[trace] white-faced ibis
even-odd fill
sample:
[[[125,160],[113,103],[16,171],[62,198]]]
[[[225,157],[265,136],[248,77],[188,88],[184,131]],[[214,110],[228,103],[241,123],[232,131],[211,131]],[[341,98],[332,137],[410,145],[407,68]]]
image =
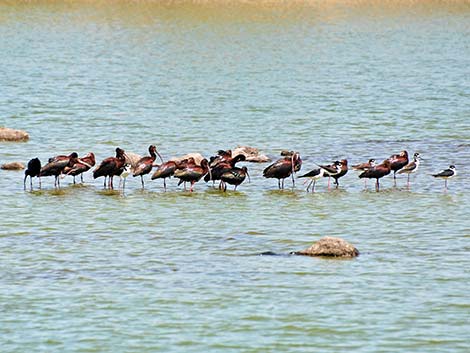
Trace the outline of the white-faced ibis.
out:
[[[410,174],[414,173],[418,170],[420,162],[420,154],[416,152],[413,157],[413,161],[409,163],[400,170],[399,169],[398,174],[408,174],[407,183],[408,188],[410,184]]]
[[[329,165],[320,165],[320,168],[324,169],[324,177],[328,177],[328,189],[330,189],[330,181],[331,177],[334,177],[340,174],[342,170],[342,164],[340,161],[336,161]]]
[[[188,164],[195,164],[194,158],[190,157],[190,158],[179,161],[174,160],[168,161],[159,165],[157,165],[157,169],[152,176],[151,180],[163,178],[164,188],[166,191],[166,178],[169,178],[174,175],[175,171],[178,169],[183,169]]]
[[[83,173],[91,169],[96,163],[95,159],[95,155],[91,152],[88,152],[84,157],[80,158],[77,159],[73,166],[68,166],[64,169],[63,173],[66,175],[70,175],[73,176],[73,182],[75,185],[75,177],[79,175],[80,175],[82,184],[83,182]]]
[[[61,155],[50,158],[48,163],[42,167],[40,172],[39,177],[46,176],[55,176],[55,181],[54,185],[57,187],[60,187],[60,182],[59,177],[67,166],[72,166],[77,162],[78,155],[75,151],[69,155]]]
[[[182,183],[190,182],[191,184],[190,191],[193,192],[193,185],[201,179],[205,175],[210,172],[209,164],[206,158],[201,161],[201,165],[197,165],[193,163],[191,164],[187,164],[184,168],[175,170],[174,175],[175,177],[180,179],[178,186]]]
[[[298,177],[301,178],[307,178],[311,179],[310,183],[308,185],[306,191],[308,192],[310,188],[310,187],[313,183],[312,192],[315,192],[315,187],[316,181],[320,179],[324,176],[325,170],[326,169],[321,168],[317,168],[301,176]]]
[[[278,178],[278,185],[279,189],[284,189],[284,179],[292,175],[293,182],[293,186],[295,186],[295,182],[293,178],[294,173],[300,170],[302,163],[299,152],[297,152],[289,156],[287,156],[278,160],[263,170],[263,176],[267,178]],[[281,178],[282,180],[282,187],[281,184]]]
[[[163,160],[161,156],[154,145],[150,145],[149,148],[149,152],[150,156],[146,156],[141,158],[135,165],[133,175],[134,177],[139,176],[141,177],[142,188],[144,188],[144,183],[143,176],[147,174],[152,170],[153,164],[156,158],[157,154],[160,158],[163,164]]]
[[[27,165],[27,169],[25,171],[24,184],[24,188],[26,191],[26,182],[28,175],[30,178],[30,185],[31,191],[33,187],[32,180],[33,177],[38,177],[39,179],[39,184],[41,188],[41,183],[39,175],[40,175],[41,167],[41,163],[39,159],[38,158],[34,158],[29,161]]]
[[[94,170],[93,175],[94,179],[103,176],[105,177],[104,181],[104,185],[106,188],[106,177],[109,177],[108,182],[108,187],[113,188],[113,176],[122,174],[122,168],[125,163],[125,151],[118,147],[116,150],[116,157],[109,157],[103,160],[99,166]]]
[[[457,175],[457,173],[455,165],[450,165],[448,169],[442,170],[441,171],[437,173],[432,175],[433,177],[443,179],[445,180],[445,190],[447,190],[447,180]]]
[[[248,180],[250,181],[250,177],[248,173],[248,170],[246,166],[245,166],[241,168],[237,167],[234,167],[230,169],[225,171],[222,175],[220,175],[221,182],[223,182],[223,190],[226,191],[226,184],[235,185],[234,190],[235,192],[237,188],[248,176]]]
[[[408,154],[409,153],[405,150],[398,153],[400,154],[395,154],[389,157],[389,159],[391,167],[391,171],[393,171],[394,183],[395,187],[396,185],[396,172],[403,168],[405,166],[409,163]]]
[[[387,159],[380,164],[372,168],[365,171],[359,175],[359,178],[367,178],[371,179],[375,178],[376,180],[376,191],[379,191],[380,186],[379,183],[379,179],[391,173],[391,164],[390,160]]]

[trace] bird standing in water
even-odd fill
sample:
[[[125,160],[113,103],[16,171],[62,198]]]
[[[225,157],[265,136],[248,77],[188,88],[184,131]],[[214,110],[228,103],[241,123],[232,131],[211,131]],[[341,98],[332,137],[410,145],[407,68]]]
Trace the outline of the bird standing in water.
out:
[[[99,166],[94,170],[93,175],[94,179],[99,177],[104,176],[104,187],[106,187],[106,179],[108,176],[108,187],[112,189],[113,187],[113,176],[122,174],[122,169],[125,163],[126,154],[124,150],[118,147],[115,151],[116,151],[116,157],[109,157],[103,160]]]
[[[27,169],[25,171],[24,184],[24,188],[26,191],[26,182],[28,175],[30,178],[30,186],[31,190],[33,189],[32,178],[34,177],[38,177],[39,181],[39,187],[41,187],[41,181],[39,176],[41,169],[41,163],[39,159],[38,158],[34,158],[29,161],[27,165]]]
[[[404,166],[403,168],[398,171],[398,174],[402,174],[406,173],[408,175],[407,180],[407,185],[409,188],[410,184],[410,174],[414,173],[418,170],[420,163],[420,154],[416,152],[413,157],[413,161]]]
[[[448,169],[443,170],[438,173],[432,175],[433,177],[446,180],[445,181],[445,189],[447,192],[447,180],[452,178],[457,175],[457,173],[455,165],[450,165]]]
[[[394,186],[396,186],[396,173],[401,169],[406,166],[409,162],[408,156],[408,152],[406,150],[402,151],[398,154],[393,155],[389,157],[391,171],[393,171],[394,182]]]
[[[77,161],[79,155],[75,152],[74,152],[67,156],[65,155],[60,155],[50,158],[47,164],[40,169],[39,177],[46,176],[55,176],[55,181],[54,186],[60,188],[60,182],[59,177],[67,166],[72,167]]]
[[[141,177],[142,188],[144,188],[144,183],[143,176],[147,174],[152,170],[153,164],[156,158],[157,154],[160,158],[163,164],[163,160],[161,156],[154,145],[150,145],[148,151],[149,149],[149,152],[150,156],[146,156],[141,158],[136,164],[134,167],[134,171],[133,175],[134,177],[139,176]]]
[[[267,167],[263,171],[263,176],[266,178],[278,178],[278,185],[279,189],[284,189],[284,180],[292,175],[293,187],[295,186],[295,182],[293,177],[295,172],[299,171],[301,169],[302,161],[298,152],[293,153],[293,154],[280,159]],[[280,184],[282,179],[282,185]]]
[[[376,191],[378,192],[380,188],[379,179],[391,173],[391,164],[390,160],[387,159],[380,164],[372,168],[365,171],[359,175],[359,178],[368,178],[370,179],[375,178],[376,180]]]

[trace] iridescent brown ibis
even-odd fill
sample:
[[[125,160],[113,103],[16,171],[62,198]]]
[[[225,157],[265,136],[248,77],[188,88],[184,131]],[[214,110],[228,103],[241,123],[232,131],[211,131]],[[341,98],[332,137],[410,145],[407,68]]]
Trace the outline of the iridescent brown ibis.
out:
[[[282,158],[265,168],[263,172],[263,176],[267,178],[278,178],[278,185],[279,189],[284,189],[284,179],[292,175],[293,187],[295,186],[295,182],[293,177],[295,172],[299,171],[302,165],[302,161],[298,152],[296,152],[290,156]],[[281,178],[282,180],[282,187],[281,184]]]
[[[391,167],[391,171],[393,171],[394,183],[395,187],[396,185],[396,172],[403,168],[405,166],[409,163],[408,154],[409,153],[405,150],[398,153],[400,154],[395,154],[391,156],[388,158],[390,162]]]
[[[328,189],[330,189],[330,181],[331,177],[334,177],[340,174],[342,170],[342,164],[340,161],[336,161],[329,165],[320,165],[319,167],[325,171],[323,176],[328,178]]]
[[[133,177],[140,176],[141,178],[142,188],[144,188],[144,183],[143,176],[149,173],[152,169],[155,160],[157,155],[159,156],[163,164],[163,160],[161,156],[154,145],[150,145],[148,151],[149,149],[149,152],[150,156],[146,156],[141,158],[136,164],[134,167]]]
[[[174,175],[175,171],[178,169],[183,169],[188,164],[195,164],[194,158],[190,157],[190,158],[179,161],[173,161],[175,160],[165,162],[160,165],[157,165],[157,169],[152,176],[151,180],[163,178],[164,186],[165,191],[166,189],[166,178],[169,178]]]
[[[312,193],[315,192],[315,187],[316,181],[320,179],[324,176],[325,170],[326,169],[321,168],[317,168],[301,176],[298,177],[301,178],[308,178],[311,180],[307,187],[306,191],[308,192],[310,188],[310,187],[313,183],[312,192]]]
[[[414,173],[418,170],[420,163],[420,153],[416,152],[413,157],[413,161],[404,166],[401,170],[398,171],[398,174],[406,174],[408,175],[407,180],[407,185],[409,188],[410,184],[410,174]]]
[[[216,164],[210,168],[212,172],[204,177],[204,181],[207,182],[211,180],[215,181],[216,180],[221,180],[221,183],[219,185],[219,189],[223,188],[223,182],[221,179],[222,174],[236,167],[236,163],[247,160],[244,154],[240,154],[234,157],[228,157],[220,161]]]
[[[32,180],[33,177],[38,177],[39,179],[39,185],[41,188],[41,183],[39,175],[41,170],[41,163],[39,159],[38,158],[34,158],[29,161],[27,165],[27,169],[25,171],[24,184],[24,188],[26,191],[26,182],[28,175],[30,178],[30,185],[31,191],[33,187]]]
[[[248,176],[248,180],[250,181],[250,177],[248,173],[248,170],[246,166],[245,166],[241,168],[237,167],[234,167],[226,171],[220,176],[221,182],[223,182],[223,189],[225,193],[227,187],[226,184],[235,185],[234,190],[235,192],[237,188]]]
[[[80,175],[82,184],[83,182],[83,173],[87,171],[93,167],[96,163],[95,159],[95,155],[91,152],[88,152],[84,157],[80,158],[77,159],[73,166],[67,166],[64,170],[63,174],[73,176],[73,182],[75,185],[75,177],[79,175]]]
[[[358,164],[352,166],[352,169],[358,171],[363,172],[370,169],[375,167],[377,165],[375,159],[369,159],[369,161],[367,162],[362,163]],[[367,179],[363,179],[365,180],[365,188],[367,184]]]
[[[78,158],[78,153],[74,152],[69,155],[61,155],[50,158],[48,163],[42,167],[40,172],[39,177],[46,176],[55,176],[55,180],[54,187],[60,187],[60,182],[59,177],[67,166],[73,166],[76,162]]]
[[[196,165],[195,163],[190,163],[185,165],[184,168],[175,170],[174,175],[175,177],[180,179],[178,186],[182,183],[190,182],[191,184],[190,190],[192,193],[194,184],[200,180],[203,176],[210,172],[209,164],[207,159],[203,159],[200,165]]]
[[[94,179],[99,177],[104,176],[104,187],[106,187],[106,178],[109,177],[108,182],[108,187],[113,189],[113,177],[122,173],[125,162],[125,151],[119,147],[115,150],[117,155],[114,157],[109,157],[103,160],[99,166],[94,170],[93,175]]]
[[[391,173],[391,163],[389,159],[387,159],[380,164],[372,168],[365,171],[359,175],[359,178],[366,178],[371,179],[375,178],[376,180],[376,191],[379,191],[380,186],[379,183],[379,179]]]
[[[447,192],[447,180],[457,175],[457,173],[455,165],[450,165],[448,169],[442,170],[441,171],[437,173],[432,175],[433,177],[446,180],[445,181],[445,189]]]

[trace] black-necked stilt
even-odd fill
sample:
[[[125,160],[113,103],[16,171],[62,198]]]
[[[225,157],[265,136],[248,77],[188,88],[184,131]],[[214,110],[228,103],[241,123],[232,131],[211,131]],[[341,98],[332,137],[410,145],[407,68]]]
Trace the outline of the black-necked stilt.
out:
[[[445,190],[447,190],[447,180],[457,175],[457,173],[455,165],[450,165],[448,169],[443,170],[436,174],[431,175],[436,178],[440,178],[445,180]]]
[[[408,188],[410,184],[410,174],[414,173],[418,170],[420,162],[420,154],[416,152],[413,157],[413,161],[409,163],[400,170],[399,169],[398,174],[408,174],[407,183]]]
[[[342,172],[341,171],[342,164],[340,161],[336,161],[332,164],[328,165],[319,165],[320,168],[324,169],[324,177],[328,177],[328,189],[330,189],[330,181],[331,177],[333,177],[337,175]]]
[[[311,180],[307,187],[306,191],[308,192],[310,188],[311,185],[312,187],[312,193],[315,192],[315,187],[316,181],[320,179],[324,176],[325,170],[326,169],[321,168],[317,168],[301,176],[298,177],[301,178],[308,178]],[[313,183],[313,187],[312,185]]]

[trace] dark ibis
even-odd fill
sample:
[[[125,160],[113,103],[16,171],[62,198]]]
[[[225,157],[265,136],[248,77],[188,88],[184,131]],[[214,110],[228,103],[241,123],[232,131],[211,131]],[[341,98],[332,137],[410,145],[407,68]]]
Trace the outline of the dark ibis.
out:
[[[221,182],[219,185],[219,189],[223,188],[223,182],[221,179],[222,174],[236,167],[236,163],[247,160],[244,154],[240,154],[234,157],[230,157],[220,161],[216,164],[210,168],[212,173],[205,175],[204,180],[206,182],[210,181],[221,180]]]
[[[196,165],[195,163],[190,163],[186,164],[182,169],[175,169],[174,176],[179,179],[178,186],[182,183],[190,182],[191,184],[190,190],[192,193],[194,184],[200,180],[203,176],[210,172],[209,163],[207,159],[203,159],[200,165]],[[186,185],[185,188],[186,190]]]
[[[394,184],[396,187],[396,173],[405,166],[409,163],[408,154],[409,153],[405,150],[398,153],[400,154],[395,154],[389,157],[390,164],[391,168],[391,171],[393,171]]]
[[[235,192],[237,188],[248,176],[248,180],[250,181],[250,177],[248,173],[248,170],[246,166],[241,167],[243,168],[236,167],[230,168],[232,169],[227,170],[222,174],[220,176],[221,182],[223,182],[223,189],[225,192],[227,187],[226,184],[234,185],[234,190]]]
[[[27,165],[27,169],[25,171],[24,184],[24,188],[26,191],[26,182],[28,175],[30,178],[30,185],[31,191],[33,187],[32,180],[33,177],[38,177],[39,181],[39,185],[41,188],[41,183],[39,175],[41,170],[41,163],[39,159],[38,158],[34,158],[29,161]]]
[[[64,174],[73,176],[73,182],[75,185],[75,177],[79,175],[80,175],[82,184],[83,182],[83,173],[89,170],[96,164],[95,157],[94,153],[90,152],[83,157],[77,159],[73,166],[67,166],[64,170]]]
[[[94,170],[93,175],[94,179],[99,177],[104,176],[104,187],[106,187],[106,179],[108,176],[108,187],[113,189],[113,177],[122,173],[125,162],[126,156],[124,150],[118,147],[115,151],[116,151],[116,157],[109,157],[103,160],[99,166]]]
[[[295,182],[293,178],[294,173],[300,170],[302,163],[299,152],[296,152],[291,155],[280,159],[267,167],[263,171],[263,176],[267,178],[278,178],[278,185],[279,189],[284,189],[284,180],[292,175],[293,182],[293,186],[295,186]],[[281,178],[282,180],[282,187],[281,184]]]
[[[71,167],[77,162],[78,154],[74,152],[67,156],[65,155],[60,155],[50,158],[48,163],[42,167],[40,172],[39,177],[46,176],[55,176],[55,180],[54,187],[60,187],[60,182],[59,177],[67,166]]]
[[[162,165],[157,165],[157,170],[152,174],[151,180],[163,178],[164,188],[166,191],[166,178],[172,177],[177,169],[183,169],[188,164],[195,164],[194,158],[190,157],[191,158],[184,159],[180,161],[171,160],[161,164]]]
[[[375,159],[371,158],[366,162],[358,164],[352,166],[352,169],[358,171],[363,172],[370,169],[375,167],[377,164]],[[365,188],[367,184],[367,178],[363,180],[365,180]]]
[[[366,178],[371,179],[375,178],[376,180],[376,191],[379,191],[380,186],[379,181],[379,179],[391,173],[391,164],[390,160],[387,159],[380,164],[370,169],[366,170],[359,175],[359,178]]]
[[[134,167],[133,177],[140,176],[141,178],[142,188],[144,188],[144,183],[143,176],[147,174],[152,170],[154,162],[156,158],[157,154],[160,158],[163,164],[163,160],[161,156],[154,145],[150,145],[148,151],[149,149],[149,152],[150,156],[146,156],[141,158],[136,164]]]

